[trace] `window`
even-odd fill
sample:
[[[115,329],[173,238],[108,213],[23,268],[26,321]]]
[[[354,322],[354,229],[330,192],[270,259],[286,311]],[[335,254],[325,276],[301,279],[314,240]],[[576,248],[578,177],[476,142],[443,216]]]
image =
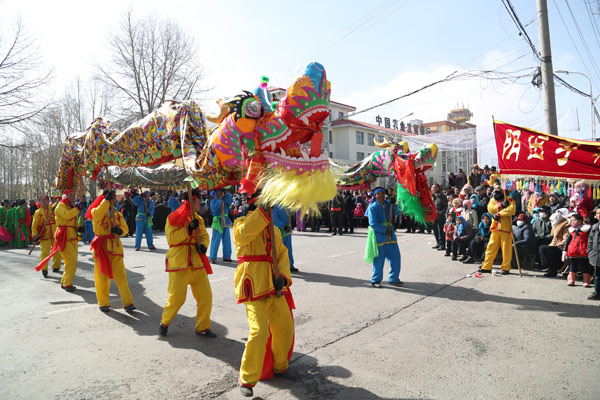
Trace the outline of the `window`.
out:
[[[367,134],[367,142],[368,146],[374,146],[374,140],[375,136],[376,135],[368,133],[370,134]]]
[[[329,130],[328,135],[329,143],[332,144],[333,144],[333,135],[332,130]]]
[[[362,145],[363,143],[364,145],[364,136],[363,132],[357,131],[356,132],[356,144]]]
[[[329,152],[329,157],[332,158],[333,158],[333,152]]]
[[[344,113],[342,112],[338,112],[338,117],[339,119],[343,119],[344,117]]]
[[[362,152],[358,152],[356,153],[357,161],[360,161],[364,159],[364,153]]]
[[[331,122],[332,118],[332,112],[329,108],[328,113],[329,111],[328,121]]]
[[[378,135],[378,140],[379,142],[383,142],[384,138],[383,135]]]

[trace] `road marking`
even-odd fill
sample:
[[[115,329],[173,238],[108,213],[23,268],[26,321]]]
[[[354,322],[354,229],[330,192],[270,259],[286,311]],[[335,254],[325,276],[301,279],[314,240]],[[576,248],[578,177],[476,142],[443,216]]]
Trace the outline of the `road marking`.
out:
[[[356,253],[356,252],[357,251],[354,250],[350,251],[334,255],[327,256],[330,258],[336,258],[341,256],[348,255]]]

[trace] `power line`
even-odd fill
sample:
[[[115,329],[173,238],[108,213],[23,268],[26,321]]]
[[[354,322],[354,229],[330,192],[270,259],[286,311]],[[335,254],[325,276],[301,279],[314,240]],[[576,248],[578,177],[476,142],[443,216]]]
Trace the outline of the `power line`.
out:
[[[598,75],[596,76],[600,76],[600,70],[597,65],[595,60],[591,53],[586,41],[581,31],[579,24],[576,19],[568,1],[569,0],[565,0],[566,5],[573,20],[576,29],[586,51],[588,56],[590,59],[593,67]]]
[[[518,29],[520,33],[518,34],[522,35],[531,48],[536,58],[541,61],[540,55],[520,20],[510,0],[501,0],[504,6],[513,20]]]
[[[598,47],[600,48],[600,28],[599,28],[597,23],[593,17],[593,11],[591,7],[591,6],[587,0],[584,0],[585,5],[588,13],[588,17],[590,21]]]

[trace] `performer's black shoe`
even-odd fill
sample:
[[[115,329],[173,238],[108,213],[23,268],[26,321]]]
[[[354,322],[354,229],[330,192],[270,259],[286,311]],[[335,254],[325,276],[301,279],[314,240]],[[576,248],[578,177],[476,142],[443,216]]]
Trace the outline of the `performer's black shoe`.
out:
[[[166,336],[168,331],[168,326],[165,326],[161,323],[159,326],[159,334],[162,336]]]
[[[371,283],[374,288],[380,288],[382,287],[380,283],[381,282],[373,282]]]
[[[473,258],[469,257],[468,257],[462,262],[465,264],[474,264],[475,262]]]
[[[136,246],[135,251],[139,251],[140,249],[141,248],[137,247]]]
[[[48,275],[48,271],[46,270],[42,270],[42,274],[45,279]]]
[[[110,306],[100,306],[99,308],[101,312],[108,313],[110,310]]]
[[[150,246],[149,249],[152,250],[156,250],[156,247],[154,246]]]
[[[196,331],[196,334],[199,336],[207,338],[216,338],[217,336],[216,334],[209,329],[208,330],[202,331]]]
[[[505,270],[501,270],[501,273],[499,274],[504,275],[509,275],[510,273],[510,271]]]
[[[234,261],[230,258],[223,258],[223,261],[226,262],[232,262]]]
[[[75,292],[76,288],[75,286],[61,286],[61,288],[68,292],[73,293],[71,292]]]
[[[389,285],[399,287],[397,286],[401,286],[405,283],[401,281],[397,281],[395,282],[389,282]]]
[[[253,395],[253,388],[248,387],[241,385],[239,386],[241,394],[245,397],[252,397]]]
[[[212,263],[215,263],[216,261],[216,259],[210,259],[211,264]]]
[[[479,268],[478,271],[480,273],[490,273],[493,271],[485,269],[481,268]]]
[[[595,292],[593,293],[589,296],[586,298],[589,300],[600,300],[600,293],[597,293]]]
[[[54,273],[58,273],[61,274],[63,273],[59,270],[61,269],[52,269],[53,274]]]
[[[294,267],[291,267],[290,270],[292,272],[297,272],[300,270]]]
[[[124,309],[125,311],[129,313],[130,313],[137,309],[136,308],[134,304],[131,304],[124,307]]]

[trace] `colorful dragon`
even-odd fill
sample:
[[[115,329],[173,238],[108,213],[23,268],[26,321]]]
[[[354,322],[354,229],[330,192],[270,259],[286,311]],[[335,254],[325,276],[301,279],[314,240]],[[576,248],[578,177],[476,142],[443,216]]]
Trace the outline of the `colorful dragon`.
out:
[[[229,100],[217,100],[220,110],[218,115],[204,114],[194,101],[169,102],[121,132],[98,117],[85,132],[70,136],[64,143],[58,176],[55,186],[59,191],[79,185],[76,176],[87,176],[95,180],[106,165],[122,168],[150,167],[181,159],[187,176],[194,180],[192,185],[202,190],[216,189],[241,183],[242,191],[251,194],[260,186],[262,190],[261,201],[265,204],[278,204],[292,209],[317,210],[317,203],[328,200],[335,195],[335,180],[326,154],[321,149],[323,123],[329,114],[330,85],[323,66],[315,62],[307,66],[305,73],[288,88],[285,95],[276,105],[272,103],[265,81],[253,92],[246,92]],[[211,133],[207,129],[206,120],[218,125]],[[181,176],[181,171],[171,168],[175,173]],[[165,179],[169,179],[170,174],[164,174]]]
[[[397,200],[403,212],[420,223],[433,222],[437,215],[425,173],[428,169],[432,168],[437,156],[437,145],[433,143],[423,147],[414,153],[410,152],[408,144],[404,142],[395,143],[386,139],[382,142],[375,140],[375,145],[381,149],[373,153],[363,160],[344,171],[337,183],[339,189],[368,189],[370,185],[377,177],[393,176],[397,181]]]

